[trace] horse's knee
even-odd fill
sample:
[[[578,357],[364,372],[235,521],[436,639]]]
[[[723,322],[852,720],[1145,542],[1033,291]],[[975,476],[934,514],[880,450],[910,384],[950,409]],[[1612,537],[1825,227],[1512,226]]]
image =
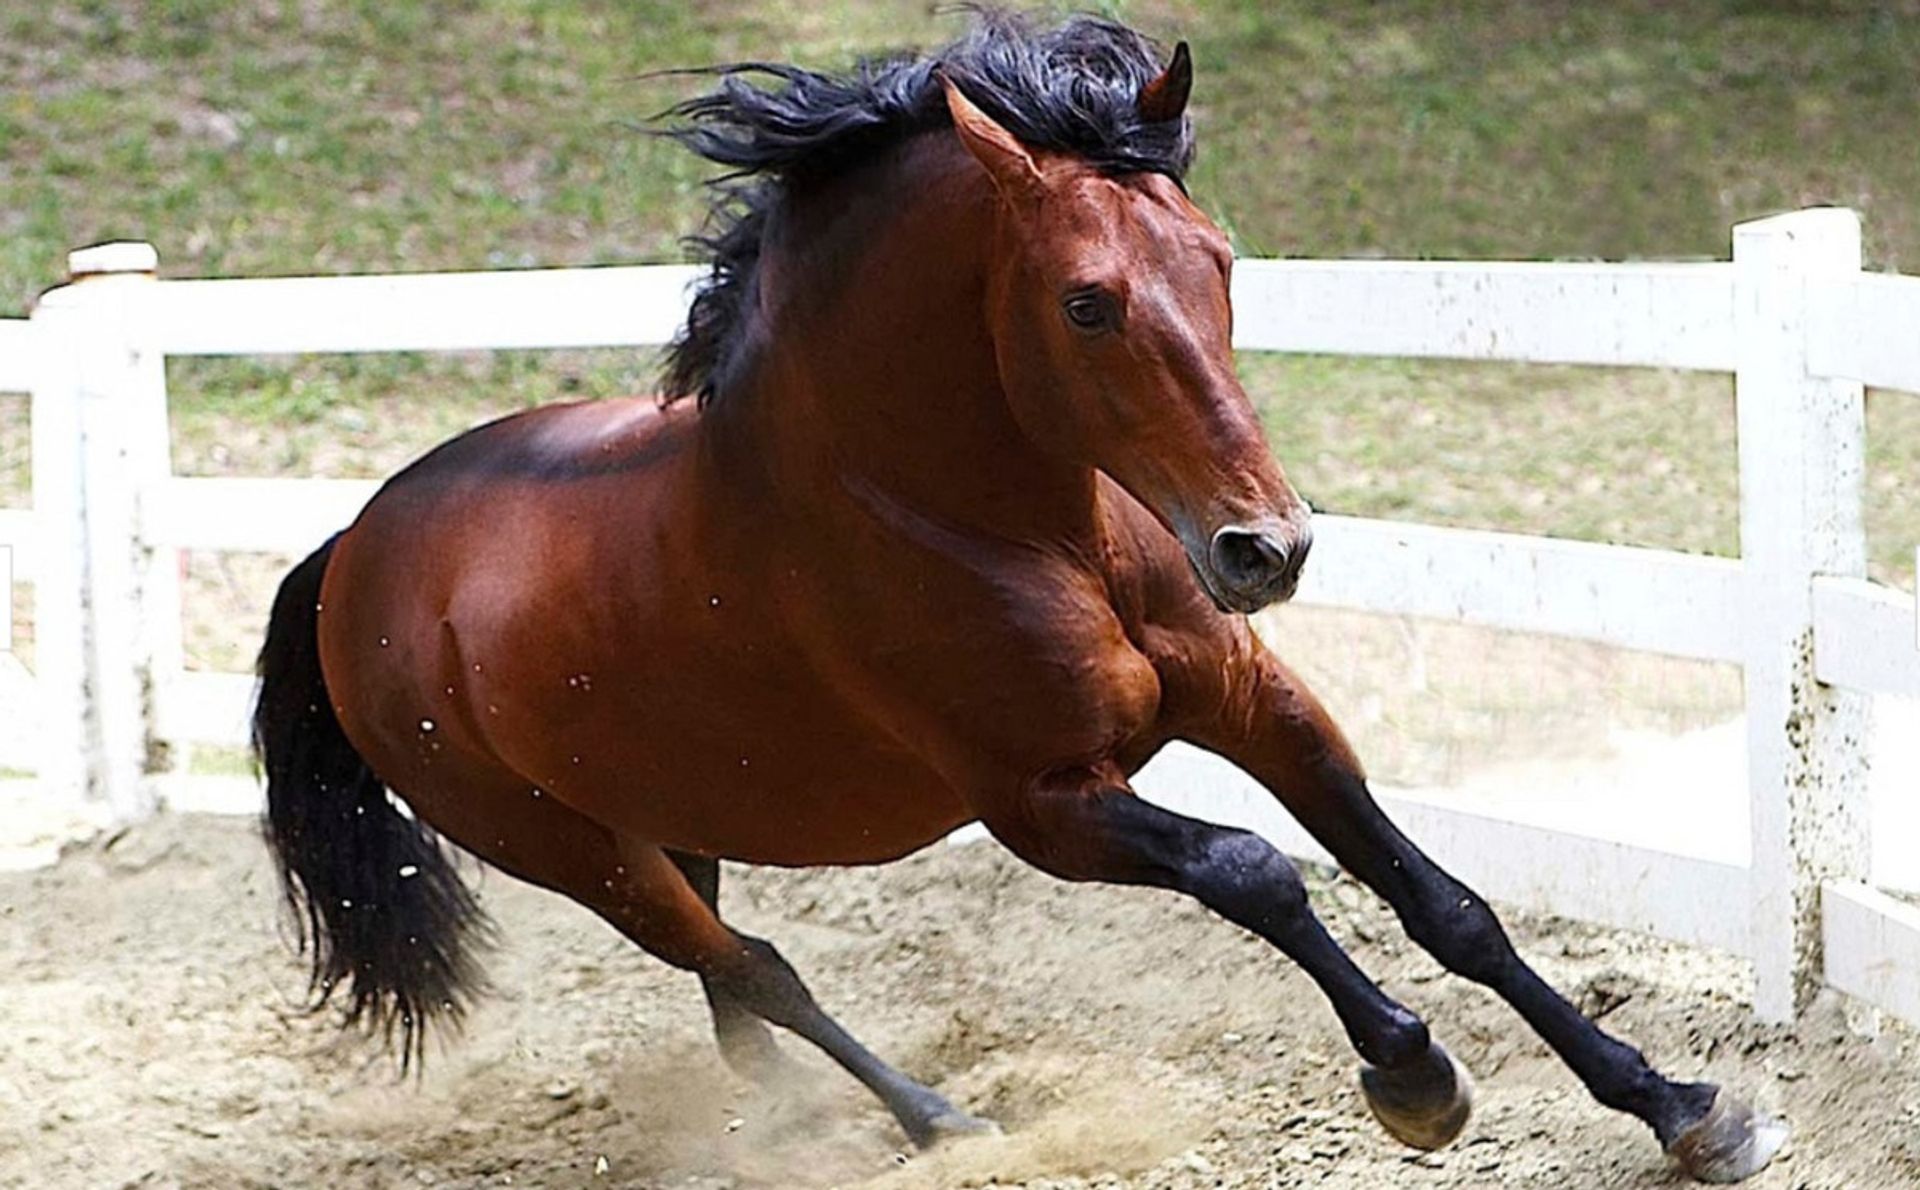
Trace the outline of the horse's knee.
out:
[[[1304,880],[1295,865],[1264,839],[1244,831],[1215,829],[1195,851],[1186,873],[1186,890],[1232,920],[1257,931],[1297,955],[1317,941],[1333,946],[1312,913]],[[1430,1057],[1430,1034],[1424,1022],[1411,1011],[1390,1002],[1352,1032],[1363,1059],[1376,1067],[1405,1071]]]
[[[1249,832],[1224,828],[1209,831],[1193,850],[1180,875],[1180,886],[1198,899],[1237,920],[1259,919],[1280,928],[1309,920],[1310,914],[1305,885],[1296,867],[1265,840]]]

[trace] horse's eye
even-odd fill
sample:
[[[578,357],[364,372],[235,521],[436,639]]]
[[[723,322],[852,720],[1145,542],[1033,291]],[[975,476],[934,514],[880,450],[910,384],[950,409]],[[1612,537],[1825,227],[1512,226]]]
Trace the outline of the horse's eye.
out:
[[[1104,295],[1097,293],[1078,293],[1065,301],[1065,311],[1070,322],[1081,330],[1093,331],[1107,328],[1111,324],[1110,307]]]

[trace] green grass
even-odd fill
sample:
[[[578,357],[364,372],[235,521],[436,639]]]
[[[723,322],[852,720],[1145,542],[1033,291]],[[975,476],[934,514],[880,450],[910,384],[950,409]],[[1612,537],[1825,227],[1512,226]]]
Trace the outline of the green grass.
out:
[[[1732,222],[1816,202],[1856,206],[1866,217],[1868,258],[1879,266],[1920,270],[1920,154],[1902,140],[1920,116],[1912,64],[1920,58],[1920,10],[1912,4],[1759,5],[1748,3],[1400,3],[1322,6],[1243,0],[1234,4],[1177,6],[1183,14],[1212,14],[1192,25],[1207,140],[1195,181],[1255,254],[1593,258],[1725,256]]]
[[[678,259],[680,238],[700,225],[702,164],[632,126],[688,90],[684,81],[640,80],[647,71],[742,56],[786,53],[842,62],[902,24],[882,6],[849,6],[846,20],[828,20],[826,5],[788,26],[749,16],[749,6],[575,2],[231,4],[225,2],[127,5],[65,2],[14,6],[0,17],[0,76],[5,82],[0,181],[0,312],[24,311],[33,294],[59,278],[66,250],[109,237],[153,240],[169,273],[243,275]],[[906,24],[931,32],[935,24],[923,13]]]
[[[859,53],[949,37],[962,21],[901,0],[792,6],[498,0],[422,3],[50,2],[0,11],[0,313],[23,312],[73,246],[114,236],[152,239],[169,274],[252,274],[674,259],[702,215],[702,165],[630,128],[696,84],[645,72],[744,56],[843,66]],[[1920,121],[1920,7],[1905,3],[1784,6],[1723,3],[1392,3],[1343,7],[1270,0],[1158,1],[1100,6],[1161,35],[1194,42],[1201,148],[1193,189],[1248,252],[1260,254],[1567,257],[1724,256],[1731,222],[1810,202],[1843,202],[1863,209],[1872,262],[1920,267],[1920,160],[1909,137]]]

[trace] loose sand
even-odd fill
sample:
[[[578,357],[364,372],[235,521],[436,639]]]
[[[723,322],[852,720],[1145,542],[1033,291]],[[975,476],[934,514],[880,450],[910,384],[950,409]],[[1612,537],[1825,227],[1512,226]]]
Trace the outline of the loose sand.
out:
[[[1438,971],[1367,894],[1345,879],[1316,878],[1315,901],[1364,966],[1426,1017],[1480,1079],[1480,1113],[1452,1149],[1424,1156],[1396,1146],[1368,1118],[1355,1090],[1354,1060],[1330,1012],[1304,977],[1260,944],[1169,894],[1056,884],[985,844],[942,846],[885,869],[801,872],[729,869],[723,909],[739,926],[775,939],[829,1008],[875,1048],[1008,1132],[917,1155],[874,1101],[821,1058],[789,1045],[818,1076],[809,1089],[776,1096],[744,1086],[718,1060],[695,982],[638,952],[578,907],[490,872],[479,883],[503,938],[489,965],[497,988],[416,1085],[300,1007],[304,972],[285,947],[271,872],[248,820],[167,814],[40,871],[0,874],[0,1184],[11,1186],[522,1186],[745,1187],[1660,1186],[1676,1179],[1640,1125],[1596,1106],[1502,1003]],[[1795,1030],[1755,1026],[1738,997],[1746,981],[1736,961],[1560,921],[1512,919],[1515,940],[1548,977],[1673,1073],[1718,1078],[1790,1120],[1796,1138],[1757,1187],[1881,1187],[1920,1184],[1920,1047],[1913,1032],[1888,1024],[1873,1038],[1850,1030],[1838,1003],[1823,1000]]]

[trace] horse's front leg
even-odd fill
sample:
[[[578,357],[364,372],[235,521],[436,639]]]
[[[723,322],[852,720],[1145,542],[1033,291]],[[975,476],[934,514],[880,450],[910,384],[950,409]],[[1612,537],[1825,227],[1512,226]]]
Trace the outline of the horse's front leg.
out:
[[[1611,1037],[1575,1009],[1518,956],[1486,901],[1432,862],[1387,819],[1374,800],[1350,747],[1314,696],[1276,659],[1255,645],[1228,666],[1227,701],[1207,729],[1192,733],[1198,742],[1228,757],[1268,786],[1307,830],[1348,870],[1391,904],[1412,939],[1453,972],[1491,988],[1516,1009],[1562,1058],[1599,1101],[1647,1122],[1663,1146],[1692,1176],[1705,1181],[1739,1181],[1765,1166],[1786,1139],[1786,1126],[1760,1116],[1711,1084],[1673,1082],[1653,1069],[1638,1050]]]
[[[1368,1093],[1380,1117],[1399,1138],[1422,1148],[1438,1148],[1456,1137],[1471,1112],[1471,1086],[1464,1071],[1431,1036],[1422,1020],[1380,990],[1340,948],[1309,909],[1305,886],[1293,864],[1259,836],[1182,816],[1138,799],[1111,765],[1048,774],[1009,799],[997,799],[981,816],[996,838],[1029,863],[1063,879],[1155,886],[1187,893],[1224,918],[1264,938],[1299,964],[1324,992],[1368,1069]]]

